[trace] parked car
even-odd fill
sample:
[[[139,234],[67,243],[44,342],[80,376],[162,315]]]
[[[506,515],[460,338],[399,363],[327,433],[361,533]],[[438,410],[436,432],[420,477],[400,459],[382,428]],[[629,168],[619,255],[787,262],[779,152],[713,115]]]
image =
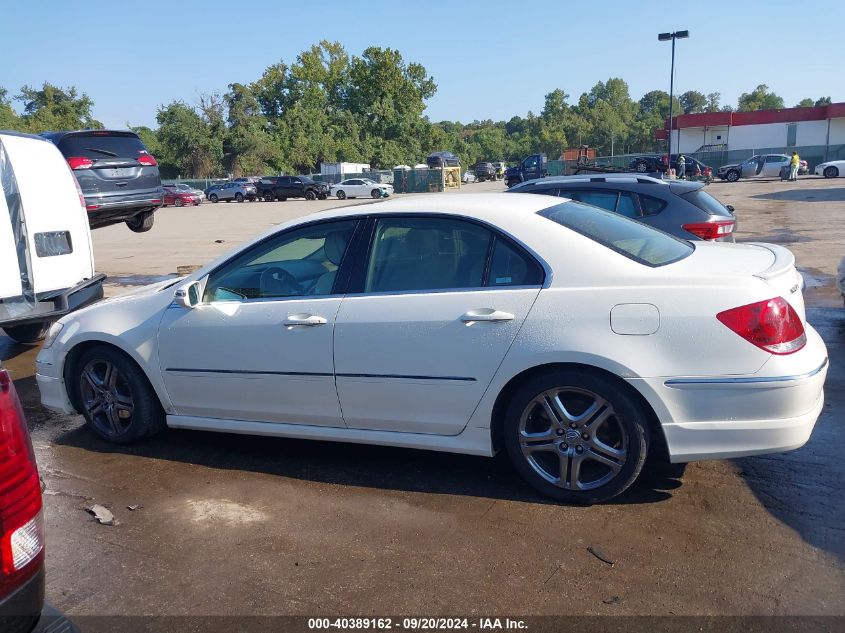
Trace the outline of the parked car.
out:
[[[845,257],[840,262],[837,271],[837,286],[841,294],[843,299],[843,303],[845,304]]]
[[[453,167],[460,165],[460,159],[454,154],[447,151],[440,151],[430,154],[426,159],[426,165],[430,168]]]
[[[101,130],[82,130],[62,132],[45,132],[40,135],[54,143],[65,157],[75,176],[84,195],[90,226],[96,228],[123,222],[134,232],[146,232],[152,228],[154,221],[154,211],[163,205],[163,193],[157,162],[149,153],[137,134],[129,131]]]
[[[823,176],[826,178],[834,178],[842,176],[845,176],[845,160],[834,160],[821,163],[815,167],[814,174],[818,176]]]
[[[462,175],[462,183],[467,184],[476,182],[477,180],[475,173],[471,170],[465,170]]]
[[[330,187],[330,194],[340,199],[362,197],[370,197],[377,199],[390,196],[394,193],[394,189],[392,185],[384,183],[378,183],[370,179],[360,178],[352,178],[343,181]]]
[[[102,282],[106,275],[96,274],[87,215],[83,196],[73,175],[57,147],[41,137],[13,132],[0,132],[0,279],[0,325],[8,336],[20,343],[34,343],[42,338],[49,324],[64,314],[100,299],[103,295]]]
[[[330,193],[329,184],[316,181],[306,176],[271,176],[262,178],[257,184],[258,197],[266,201],[280,200],[284,201],[289,198],[303,198],[307,200],[326,199]]]
[[[763,155],[755,155],[741,163],[724,165],[718,168],[717,174],[720,179],[730,182],[735,182],[741,178],[779,178],[782,167],[789,165],[790,157],[783,154],[765,154]]]
[[[552,177],[526,182],[509,189],[507,193],[530,193],[552,195],[571,199],[632,218],[683,239],[728,241],[733,242],[736,223],[733,207],[723,205],[705,190],[703,183],[674,180],[670,181],[631,174],[605,174],[600,176],[586,175]]]
[[[11,633],[78,633],[78,629],[57,611],[45,603],[44,521],[41,482],[25,417],[13,383],[8,372],[0,367],[0,492],[0,588],[0,630]]]
[[[486,162],[480,162],[473,166],[473,172],[474,170],[478,182],[482,182],[496,179],[496,170],[492,163]]]
[[[257,190],[256,186],[248,183],[238,182],[229,182],[225,183],[212,185],[204,191],[206,196],[213,204],[222,201],[230,202],[234,200],[239,203],[245,200],[254,201],[257,197]]]
[[[688,242],[631,219],[577,202],[542,196],[489,194],[417,195],[376,205],[350,206],[292,220],[178,281],[169,280],[70,315],[55,324],[36,362],[43,404],[54,411],[83,413],[90,430],[106,440],[125,444],[169,427],[400,446],[489,456],[504,449],[521,475],[544,494],[566,502],[597,503],[621,493],[636,480],[650,451],[678,462],[787,451],[805,444],[822,409],[828,350],[805,318],[800,280],[791,251],[777,245]]]
[[[547,158],[545,154],[534,154],[528,156],[521,161],[518,165],[507,168],[505,172],[505,184],[509,188],[519,183],[538,178],[544,178],[547,174]]]
[[[203,190],[193,187],[185,183],[178,183],[174,185],[164,185],[165,187],[168,186],[175,187],[176,191],[192,193],[202,198],[203,198],[205,194]]]
[[[163,194],[164,206],[171,205],[178,207],[189,205],[201,205],[203,198],[203,193],[197,194],[191,191],[187,191],[183,189],[179,189],[176,185],[163,185]]]
[[[666,155],[646,155],[633,158],[628,164],[628,168],[641,173],[665,173],[667,170],[667,162]],[[713,176],[713,169],[697,159],[688,155],[684,155],[685,159],[685,168],[686,176]],[[672,167],[677,173],[678,169],[678,154],[673,154],[672,163]]]

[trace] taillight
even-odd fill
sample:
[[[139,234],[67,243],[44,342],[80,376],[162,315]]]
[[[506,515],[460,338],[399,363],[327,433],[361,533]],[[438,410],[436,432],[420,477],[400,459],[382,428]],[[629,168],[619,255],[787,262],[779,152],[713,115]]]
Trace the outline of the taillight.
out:
[[[729,235],[734,231],[735,225],[735,220],[734,220],[694,223],[690,223],[682,225],[683,229],[704,240],[712,240]]]
[[[156,166],[157,162],[154,157],[148,154],[141,154],[136,160],[141,164],[147,166]]]
[[[69,157],[66,159],[68,164],[71,168],[73,170],[90,169],[93,165],[93,161],[86,157]]]
[[[806,344],[806,336],[804,327],[799,316],[792,306],[782,296],[730,309],[717,314],[716,318],[727,327],[751,343],[773,354],[784,355],[793,353],[803,348]]]
[[[23,412],[11,378],[5,370],[0,370],[0,596],[4,596],[22,585],[36,573],[43,559],[42,501],[39,476]]]

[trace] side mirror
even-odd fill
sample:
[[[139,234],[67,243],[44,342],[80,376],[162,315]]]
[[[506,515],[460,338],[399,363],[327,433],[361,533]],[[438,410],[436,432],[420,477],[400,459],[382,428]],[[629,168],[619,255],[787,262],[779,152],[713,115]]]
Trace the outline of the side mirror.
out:
[[[198,281],[194,281],[180,287],[176,290],[174,298],[177,304],[185,308],[191,309],[200,303],[201,293],[201,285]]]
[[[735,207],[732,205],[726,205],[726,207],[731,214],[735,214]]]

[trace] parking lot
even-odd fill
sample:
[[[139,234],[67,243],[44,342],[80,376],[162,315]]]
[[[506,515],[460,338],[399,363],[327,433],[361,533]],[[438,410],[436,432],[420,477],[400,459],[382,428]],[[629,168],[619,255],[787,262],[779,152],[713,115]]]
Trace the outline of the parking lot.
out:
[[[845,615],[845,503],[843,499],[845,428],[845,312],[833,279],[845,249],[845,187],[835,181],[807,177],[791,184],[775,181],[710,184],[708,191],[737,209],[739,241],[772,241],[791,248],[805,277],[808,318],[826,340],[831,360],[824,411],[807,446],[787,454],[670,466],[653,463],[631,491],[603,506],[575,507],[551,503],[524,484],[502,456],[492,459],[391,448],[170,430],[145,443],[124,447],[104,443],[83,427],[81,416],[61,417],[41,409],[33,375],[36,350],[0,337],[0,358],[13,375],[24,403],[46,492],[48,601],[69,615],[397,614],[632,615],[798,614]],[[271,226],[323,209],[370,200],[288,201],[161,209],[151,232],[137,235],[121,224],[94,231],[93,238],[98,271],[109,274],[108,295],[208,262]],[[116,525],[101,526],[84,510],[97,502],[113,510]],[[502,182],[467,185],[463,192],[504,190]]]

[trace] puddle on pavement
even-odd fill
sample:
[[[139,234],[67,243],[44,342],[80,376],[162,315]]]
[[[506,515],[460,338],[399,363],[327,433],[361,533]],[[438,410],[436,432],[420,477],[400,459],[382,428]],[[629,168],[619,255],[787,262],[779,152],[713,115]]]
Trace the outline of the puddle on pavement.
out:
[[[815,241],[815,238],[797,234],[784,227],[779,229],[774,229],[772,233],[764,235],[749,235],[737,239],[738,242],[762,242],[776,244],[789,244]]]
[[[803,267],[797,267],[804,280],[804,289],[803,293],[806,306],[811,307],[843,307],[843,298],[835,282],[835,276],[830,274],[825,273],[815,268]]]
[[[108,276],[103,283],[125,286],[142,286],[151,284],[170,279],[178,278],[178,274],[166,274],[164,275],[134,275]]]

